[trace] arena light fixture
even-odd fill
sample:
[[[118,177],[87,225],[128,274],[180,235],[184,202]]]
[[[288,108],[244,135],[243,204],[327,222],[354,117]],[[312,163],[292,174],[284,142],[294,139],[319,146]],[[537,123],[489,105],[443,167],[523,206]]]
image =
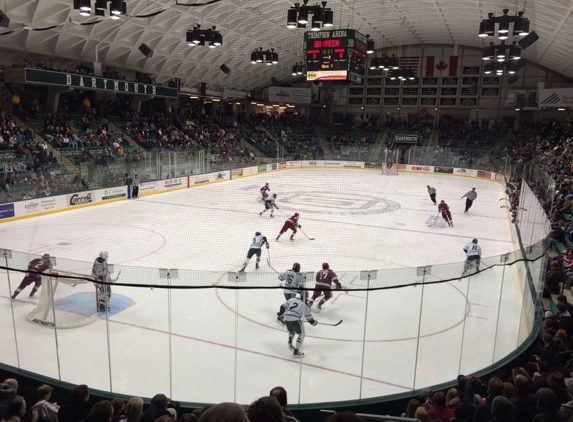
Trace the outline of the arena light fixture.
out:
[[[303,3],[295,3],[287,12],[287,28],[291,29],[300,28],[306,28],[307,23],[311,22],[311,31],[318,31],[322,29],[322,27],[333,27],[333,12],[330,8],[326,7],[327,2],[323,1],[319,4],[311,5],[307,4],[309,0],[303,0]]]

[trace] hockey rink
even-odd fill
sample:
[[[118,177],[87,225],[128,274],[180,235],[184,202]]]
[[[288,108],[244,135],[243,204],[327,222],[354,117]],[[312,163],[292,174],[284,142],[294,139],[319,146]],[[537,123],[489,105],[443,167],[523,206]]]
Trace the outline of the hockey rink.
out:
[[[111,314],[83,327],[57,331],[57,346],[54,330],[29,323],[25,317],[39,299],[28,297],[30,286],[13,302],[9,296],[23,278],[19,273],[0,271],[0,356],[3,363],[75,384],[84,383],[92,388],[148,397],[160,392],[180,401],[205,403],[232,401],[247,404],[281,384],[289,392],[289,404],[351,400],[407,392],[475,372],[510,354],[529,333],[522,312],[522,294],[516,266],[492,268],[477,275],[447,283],[372,291],[352,291],[369,286],[386,287],[417,281],[436,281],[461,275],[465,255],[461,248],[475,237],[483,249],[483,267],[499,263],[499,255],[516,250],[507,210],[500,207],[505,187],[492,181],[442,174],[418,174],[380,175],[380,171],[343,169],[304,169],[279,171],[176,191],[0,224],[0,247],[26,253],[8,264],[24,267],[29,260],[45,253],[57,256],[58,265],[89,274],[94,259],[105,249],[121,282],[151,285],[170,282],[160,277],[158,268],[178,269],[177,285],[207,283],[211,288],[174,290],[112,286]],[[303,272],[317,272],[326,261],[350,292],[338,292],[320,311],[313,307],[314,318],[323,323],[344,322],[338,326],[307,326],[303,360],[293,358],[287,346],[287,331],[276,322],[276,313],[284,300],[276,273],[267,263],[281,273],[299,261]],[[247,268],[245,285],[272,285],[275,289],[235,290],[216,287],[229,284],[228,273],[240,269],[256,230],[268,237],[272,247],[263,250],[260,270],[256,270],[254,257]],[[93,285],[59,286],[56,295],[60,306],[73,312],[80,300],[92,301]],[[437,201],[444,199],[450,206],[455,227],[439,224],[430,228],[425,222],[438,211],[427,194],[426,184],[437,188]],[[267,212],[260,218],[259,188],[267,182],[278,197],[274,219]],[[284,220],[299,211],[302,229],[291,242],[290,232],[275,240]],[[465,194],[474,186],[479,196],[468,214],[464,214]],[[415,267],[433,265],[427,276],[418,275]],[[360,270],[376,270],[369,282]]]

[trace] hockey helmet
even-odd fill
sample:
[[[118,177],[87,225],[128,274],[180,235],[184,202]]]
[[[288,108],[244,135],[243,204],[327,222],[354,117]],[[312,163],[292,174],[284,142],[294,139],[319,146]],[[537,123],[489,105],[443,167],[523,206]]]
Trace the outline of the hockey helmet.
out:
[[[443,200],[441,200],[441,203],[445,203],[445,201]]]
[[[277,196],[276,192],[274,195],[273,193],[273,197],[276,198]]]
[[[299,216],[299,213],[297,212],[295,212],[294,216]]]
[[[50,255],[46,253],[46,254],[43,255],[42,258],[43,261],[48,262],[50,259]]]
[[[329,269],[329,264],[325,262],[323,263],[322,264],[322,268],[325,269]]]
[[[255,234],[255,236],[257,236],[261,235],[261,234],[258,230]]]
[[[472,241],[472,243],[477,244],[478,243],[478,239],[476,238],[475,237]]]
[[[103,258],[101,259],[107,260],[109,255],[108,252],[104,251],[102,251],[101,253],[100,251],[99,257]]]
[[[269,183],[266,183],[265,186],[269,186]]]
[[[298,273],[299,272],[301,267],[299,263],[295,262],[293,265],[292,269],[293,271]]]

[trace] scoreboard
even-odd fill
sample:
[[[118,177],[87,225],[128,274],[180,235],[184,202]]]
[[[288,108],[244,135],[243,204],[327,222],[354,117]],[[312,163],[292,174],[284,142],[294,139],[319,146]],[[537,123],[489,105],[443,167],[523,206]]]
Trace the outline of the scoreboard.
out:
[[[361,83],[364,73],[366,57],[367,38],[356,30],[348,29],[338,30],[309,31],[304,33],[305,49],[305,61],[307,73],[307,81],[348,81]]]

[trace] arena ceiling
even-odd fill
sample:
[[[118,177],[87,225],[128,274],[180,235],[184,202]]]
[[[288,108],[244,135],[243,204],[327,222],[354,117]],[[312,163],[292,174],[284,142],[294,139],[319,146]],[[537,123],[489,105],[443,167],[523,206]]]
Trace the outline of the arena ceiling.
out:
[[[0,9],[10,17],[9,28],[0,27],[0,62],[20,64],[24,58],[57,57],[71,69],[77,64],[93,62],[97,57],[105,65],[155,74],[159,83],[175,77],[180,78],[185,86],[193,87],[204,81],[211,87],[247,91],[268,86],[272,77],[285,84],[292,80],[291,71],[293,64],[302,61],[303,29],[286,29],[287,11],[295,2],[279,0],[127,0],[127,14],[118,21],[100,17],[82,17],[72,6],[74,0],[0,0]],[[398,49],[403,46],[442,44],[483,48],[488,43],[478,36],[479,22],[490,12],[500,15],[505,7],[513,14],[522,10],[541,39],[522,52],[524,58],[542,65],[569,78],[573,78],[573,0],[506,1],[494,0],[329,0],[327,6],[334,11],[334,29],[351,28],[370,35],[378,49]],[[190,48],[185,41],[185,32],[200,23],[203,29],[214,25],[223,36],[223,45],[215,49],[200,47]],[[259,47],[278,51],[280,64],[273,66],[250,64],[250,52]],[[154,50],[154,56],[148,59],[137,48],[144,42]],[[219,68],[223,63],[232,71],[228,74],[223,73]],[[309,5],[319,4],[310,0]]]

